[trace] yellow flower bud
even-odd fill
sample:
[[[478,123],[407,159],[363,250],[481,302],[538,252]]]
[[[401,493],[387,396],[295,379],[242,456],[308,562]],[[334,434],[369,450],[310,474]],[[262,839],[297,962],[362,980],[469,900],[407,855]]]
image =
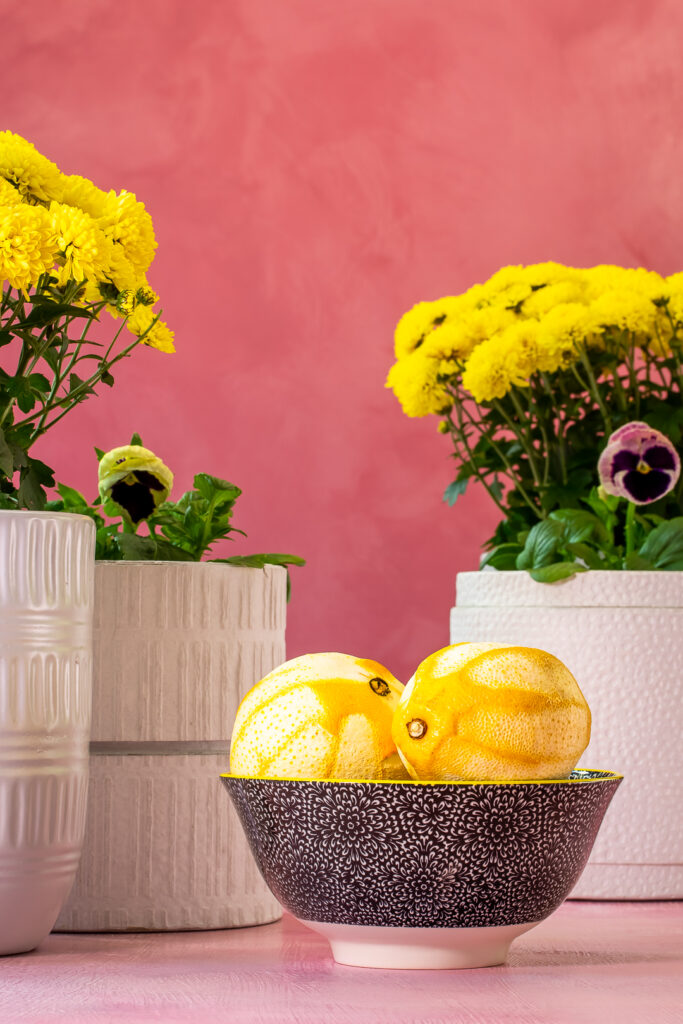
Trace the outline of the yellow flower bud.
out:
[[[113,502],[121,511],[122,515],[135,526],[148,517],[169,496],[173,483],[173,474],[153,452],[139,445],[128,445],[113,449],[104,455],[99,464],[98,481],[100,495],[103,501]]]

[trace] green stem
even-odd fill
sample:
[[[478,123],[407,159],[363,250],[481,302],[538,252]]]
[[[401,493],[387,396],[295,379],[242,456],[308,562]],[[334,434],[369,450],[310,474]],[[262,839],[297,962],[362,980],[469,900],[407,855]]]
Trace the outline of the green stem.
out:
[[[635,518],[635,511],[636,507],[633,502],[628,501],[625,522],[625,540],[626,546],[625,553],[626,557],[633,553],[635,544],[634,536]]]
[[[598,383],[594,375],[593,370],[584,347],[580,351],[580,358],[583,366],[586,371],[588,380],[588,388],[591,394],[599,408],[603,418],[606,436],[608,436],[613,432],[612,419],[607,409],[604,404],[599,388]]]
[[[474,461],[474,457],[462,419],[462,406],[457,399],[454,405],[458,418],[458,425],[454,423],[452,417],[448,416],[449,430],[459,461],[465,464],[469,463],[472,467],[476,477],[486,490],[503,515],[507,517],[508,511],[491,488],[484,475]],[[466,451],[466,456],[464,459],[458,448],[458,441]]]
[[[565,434],[566,424],[561,414],[559,406],[557,412],[557,419],[551,423],[556,429],[557,447],[562,482],[565,486],[568,481],[566,443]],[[557,403],[557,397],[551,387],[546,373],[542,372],[540,376],[547,394],[551,403],[551,407]]]
[[[464,404],[459,402],[456,397],[456,408],[467,417],[470,424],[479,435],[487,434],[488,441],[505,467],[505,471],[510,480],[512,485],[519,493],[523,500],[532,511],[537,518],[542,519],[545,515],[532,500],[514,470],[509,460],[495,439],[492,433],[488,433],[486,428],[466,411]],[[470,461],[473,465],[473,457],[471,453]]]

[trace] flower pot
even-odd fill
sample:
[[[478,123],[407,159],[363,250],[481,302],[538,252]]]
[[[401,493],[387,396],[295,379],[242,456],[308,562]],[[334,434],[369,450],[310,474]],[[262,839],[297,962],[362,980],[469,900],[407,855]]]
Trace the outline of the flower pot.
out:
[[[66,514],[0,510],[0,954],[25,952],[34,948],[50,931],[76,875],[84,832],[88,776],[88,744],[91,698],[94,525],[87,517]]]
[[[458,575],[456,604],[451,613],[451,642],[492,640],[542,648],[559,657],[574,674],[592,710],[592,737],[579,767],[616,769],[625,776],[615,807],[608,811],[587,867],[571,895],[576,898],[655,899],[683,897],[683,838],[680,827],[680,739],[683,728],[681,681],[683,674],[683,572],[589,571],[555,584],[536,583],[526,572],[465,572]]]
[[[260,924],[278,919],[282,910],[259,875],[239,822],[223,797],[218,775],[228,767],[230,737],[238,704],[248,689],[285,659],[286,571],[281,567],[246,568],[214,563],[164,562],[102,562],[96,564],[93,717],[89,811],[83,855],[76,882],[56,927],[63,931],[107,931],[208,929]]]

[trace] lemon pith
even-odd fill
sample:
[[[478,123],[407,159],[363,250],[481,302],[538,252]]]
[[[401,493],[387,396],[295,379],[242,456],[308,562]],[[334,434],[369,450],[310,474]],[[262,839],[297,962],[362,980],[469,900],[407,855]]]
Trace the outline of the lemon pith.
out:
[[[392,718],[403,689],[402,684],[383,666],[376,662],[336,653],[319,653],[292,659],[273,671],[251,689],[239,707],[232,736],[230,766],[234,774],[258,777],[391,779],[407,777],[391,736]]]
[[[542,650],[506,644],[466,643],[444,648],[423,661],[405,688],[394,718],[392,734],[402,760],[412,778],[423,780],[565,778],[574,767],[590,738],[591,713],[574,677],[558,658]]]

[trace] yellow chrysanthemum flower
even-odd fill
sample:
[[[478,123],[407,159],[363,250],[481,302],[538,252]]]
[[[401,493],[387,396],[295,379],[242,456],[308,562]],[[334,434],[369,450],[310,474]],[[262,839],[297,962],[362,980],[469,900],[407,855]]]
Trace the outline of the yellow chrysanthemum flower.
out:
[[[614,265],[599,265],[585,270],[586,301],[590,302],[599,298],[607,292],[617,292],[623,294],[630,292],[640,294],[654,300],[666,293],[666,283],[662,277],[655,272],[646,270],[642,268],[626,268]]]
[[[0,207],[5,206],[12,206],[21,205],[23,201],[21,195],[16,187],[4,178],[0,178]]]
[[[423,343],[425,336],[437,326],[444,323],[448,315],[447,306],[448,299],[438,299],[440,300],[419,302],[403,315],[396,326],[394,338],[395,356],[399,359],[410,354]]]
[[[109,272],[106,276],[109,281],[119,290],[136,289],[139,281],[139,275],[136,271],[132,263],[127,258],[121,245],[113,243],[111,245],[111,259]]]
[[[587,311],[589,321],[596,330],[612,328],[635,333],[648,333],[653,330],[657,316],[657,308],[652,300],[645,294],[623,288],[608,290],[592,301]]]
[[[514,321],[499,334],[484,342],[475,349],[467,362],[462,379],[463,386],[472,394],[476,401],[489,401],[496,398],[502,398],[513,386],[524,387],[528,385],[529,379],[540,367],[538,336],[540,327],[535,320]]]
[[[95,186],[90,179],[77,175],[62,175],[62,197],[61,202],[67,205],[76,207],[88,214],[95,219],[104,216],[107,210],[107,201],[108,193]]]
[[[539,347],[538,342],[539,326],[537,322],[532,320],[524,320],[511,325],[501,334],[498,342],[506,367],[506,371],[512,384],[519,386],[526,386],[532,374],[539,370]]]
[[[16,187],[25,202],[29,203],[44,202],[61,199],[62,189],[62,176],[58,166],[38,152],[33,144],[10,131],[0,131],[0,177]]]
[[[147,306],[152,306],[159,300],[159,296],[144,279],[143,282],[138,286],[136,294],[136,301]]]
[[[119,195],[112,190],[107,196],[105,209],[99,222],[103,230],[112,241],[120,244],[126,259],[131,265],[136,277],[142,277],[146,273],[154,257],[157,245],[151,218],[142,203],[138,201],[133,193],[122,191]]]
[[[466,364],[462,379],[463,386],[479,404],[504,397],[513,385],[505,357],[505,349],[501,346],[499,337],[495,337],[480,344],[471,354]]]
[[[452,400],[443,383],[438,380],[439,372],[439,362],[429,356],[419,348],[398,360],[390,369],[385,386],[392,389],[406,414],[411,417],[421,417],[431,414],[444,413],[452,404]]]
[[[112,244],[88,214],[77,208],[57,203],[51,203],[49,212],[53,228],[57,240],[59,269],[58,282],[63,286],[68,280],[82,281],[89,279],[101,280],[109,273],[112,256]]]
[[[586,306],[581,303],[565,303],[557,306],[546,314],[539,324],[537,340],[539,370],[545,372],[554,372],[568,367],[579,358],[580,349],[585,346],[598,347],[601,341],[601,336],[595,332],[595,325],[590,321]]]
[[[584,295],[584,289],[583,282],[578,278],[571,280],[560,281],[535,289],[523,303],[523,312],[525,316],[541,319],[559,305],[570,303],[581,302]]]
[[[557,283],[577,280],[582,271],[556,263],[548,262],[525,266],[521,265],[513,265],[502,267],[482,286],[483,296],[486,302],[498,305],[505,304],[509,307],[514,307],[531,295],[533,291]]]
[[[143,304],[137,304],[126,322],[126,327],[135,335],[142,338],[143,343],[166,353],[171,353],[175,352],[174,341],[174,333],[170,330],[165,322],[158,320],[154,323],[156,315],[150,307]]]
[[[27,293],[29,287],[35,285],[43,274],[51,270],[54,264],[56,253],[56,242],[49,215],[42,206],[20,205],[0,207],[0,282],[8,281],[10,287]]]
[[[499,333],[516,321],[516,315],[510,310],[502,307],[486,306],[467,313],[453,322],[447,322],[436,328],[425,338],[424,345],[425,351],[434,358],[449,360],[456,359],[461,360],[467,357],[475,347]]]
[[[521,268],[521,278],[535,289],[539,289],[543,286],[547,287],[568,282],[582,283],[584,270],[552,261],[542,263],[532,264]]]

